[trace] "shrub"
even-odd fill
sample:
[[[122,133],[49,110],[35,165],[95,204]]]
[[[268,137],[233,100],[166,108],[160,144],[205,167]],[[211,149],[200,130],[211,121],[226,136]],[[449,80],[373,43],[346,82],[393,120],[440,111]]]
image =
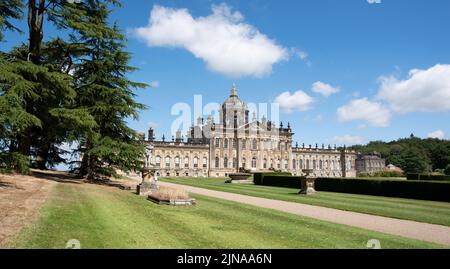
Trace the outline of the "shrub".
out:
[[[404,198],[450,202],[450,183],[442,182],[409,181],[389,180],[372,180],[349,178],[317,178],[315,185],[317,191],[324,191],[346,193],[380,196]]]
[[[387,177],[385,178],[394,177],[402,177],[403,175],[401,172],[397,171],[381,171],[377,172],[367,173],[368,172],[358,173],[359,178],[360,177]]]
[[[25,156],[18,153],[0,153],[0,171],[3,172],[10,172],[14,171],[19,173],[22,174],[28,174],[30,170],[29,165],[28,158]]]

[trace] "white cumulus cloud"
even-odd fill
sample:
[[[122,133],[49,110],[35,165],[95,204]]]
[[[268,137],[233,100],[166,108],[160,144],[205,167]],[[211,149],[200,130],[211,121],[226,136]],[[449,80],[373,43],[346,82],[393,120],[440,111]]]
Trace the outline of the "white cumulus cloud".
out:
[[[186,49],[196,57],[205,61],[211,70],[230,76],[251,76],[260,77],[271,73],[273,65],[289,58],[289,51],[264,35],[257,28],[244,22],[244,18],[241,13],[234,11],[226,4],[212,6],[212,14],[207,16],[194,18],[187,9],[174,9],[156,5],[152,9],[148,25],[134,30],[135,34],[150,46],[165,47],[174,47]]]
[[[276,98],[274,102],[279,104],[281,108],[289,112],[296,110],[301,111],[306,111],[310,109],[312,104],[314,103],[314,99],[303,91],[300,90],[296,92],[291,94],[290,92],[285,92],[281,94],[277,97]]]
[[[390,111],[381,104],[380,103],[371,101],[366,98],[352,100],[350,103],[339,108],[337,112],[338,120],[342,122],[345,122],[357,120],[362,120],[367,121],[371,125],[375,127],[388,127],[390,123],[391,115]]]
[[[384,76],[380,78],[381,84],[377,99],[387,102],[392,110],[399,113],[418,112],[442,112],[450,110],[450,65],[442,65],[438,64],[426,70],[414,69],[409,72],[409,77],[404,80],[400,80],[392,76]]]
[[[326,97],[327,97],[340,91],[339,88],[334,87],[328,84],[324,83],[320,81],[318,81],[314,83],[312,87],[312,91],[320,94]]]
[[[330,143],[348,145],[346,146],[360,145],[364,143],[365,142],[365,138],[364,137],[348,135],[343,135],[345,136],[337,136],[333,137],[330,141]]]
[[[438,130],[433,132],[428,134],[428,138],[444,139],[445,138],[445,134],[442,130]]]

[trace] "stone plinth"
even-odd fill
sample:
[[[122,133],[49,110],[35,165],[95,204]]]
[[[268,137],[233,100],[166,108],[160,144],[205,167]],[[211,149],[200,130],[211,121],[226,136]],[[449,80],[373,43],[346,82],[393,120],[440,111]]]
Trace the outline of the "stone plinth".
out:
[[[158,190],[158,187],[157,182],[154,177],[154,174],[155,170],[151,168],[146,168],[142,169],[142,182],[137,187],[137,194],[142,196],[146,196],[152,194],[152,192]]]
[[[245,173],[233,173],[228,175],[230,179],[225,181],[225,183],[234,183],[245,182],[249,181],[249,179],[252,175],[253,174]]]
[[[302,188],[299,194],[306,195],[312,195],[317,193],[315,189],[315,178],[307,177],[302,177],[301,180],[301,184]]]

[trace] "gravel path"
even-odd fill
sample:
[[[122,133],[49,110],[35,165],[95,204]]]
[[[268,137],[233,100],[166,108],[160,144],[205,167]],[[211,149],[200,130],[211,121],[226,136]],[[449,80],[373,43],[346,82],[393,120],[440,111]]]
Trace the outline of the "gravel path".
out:
[[[281,211],[307,217],[351,226],[414,239],[436,243],[450,246],[450,227],[444,226],[397,219],[366,214],[340,210],[291,202],[262,198],[211,190],[159,181],[160,185],[179,188],[181,187],[190,193],[219,198],[242,203]]]

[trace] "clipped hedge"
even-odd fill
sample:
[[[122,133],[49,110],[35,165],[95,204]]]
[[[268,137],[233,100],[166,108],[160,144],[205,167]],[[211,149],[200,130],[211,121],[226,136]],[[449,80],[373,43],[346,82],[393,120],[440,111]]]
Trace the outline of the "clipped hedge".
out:
[[[276,174],[272,175],[263,175],[261,180],[254,180],[255,185],[274,186],[278,187],[295,188],[301,188],[301,177],[291,176],[290,174],[288,175],[281,175]]]
[[[255,173],[253,174],[254,180],[254,184],[257,185],[264,185],[263,183],[264,179],[268,176],[274,176],[279,177],[281,176],[288,177],[292,176],[292,174],[287,172],[271,172],[269,173]]]
[[[407,180],[419,180],[419,177],[420,175],[416,173],[412,174],[411,172],[411,174],[407,174]]]
[[[426,200],[450,202],[450,182],[439,182],[403,180],[373,179],[343,178],[317,178],[315,184],[316,191],[321,191],[356,194],[379,196]],[[274,173],[255,176],[255,184],[260,185],[301,189],[301,177],[281,175]]]
[[[412,180],[427,181],[450,181],[450,176],[448,175],[437,175],[419,174],[408,174],[407,177],[408,180]]]
[[[407,181],[391,180],[372,180],[349,178],[317,178],[315,185],[317,191],[324,191],[346,193],[380,196],[404,198],[426,200],[450,202],[450,183],[446,182]]]

